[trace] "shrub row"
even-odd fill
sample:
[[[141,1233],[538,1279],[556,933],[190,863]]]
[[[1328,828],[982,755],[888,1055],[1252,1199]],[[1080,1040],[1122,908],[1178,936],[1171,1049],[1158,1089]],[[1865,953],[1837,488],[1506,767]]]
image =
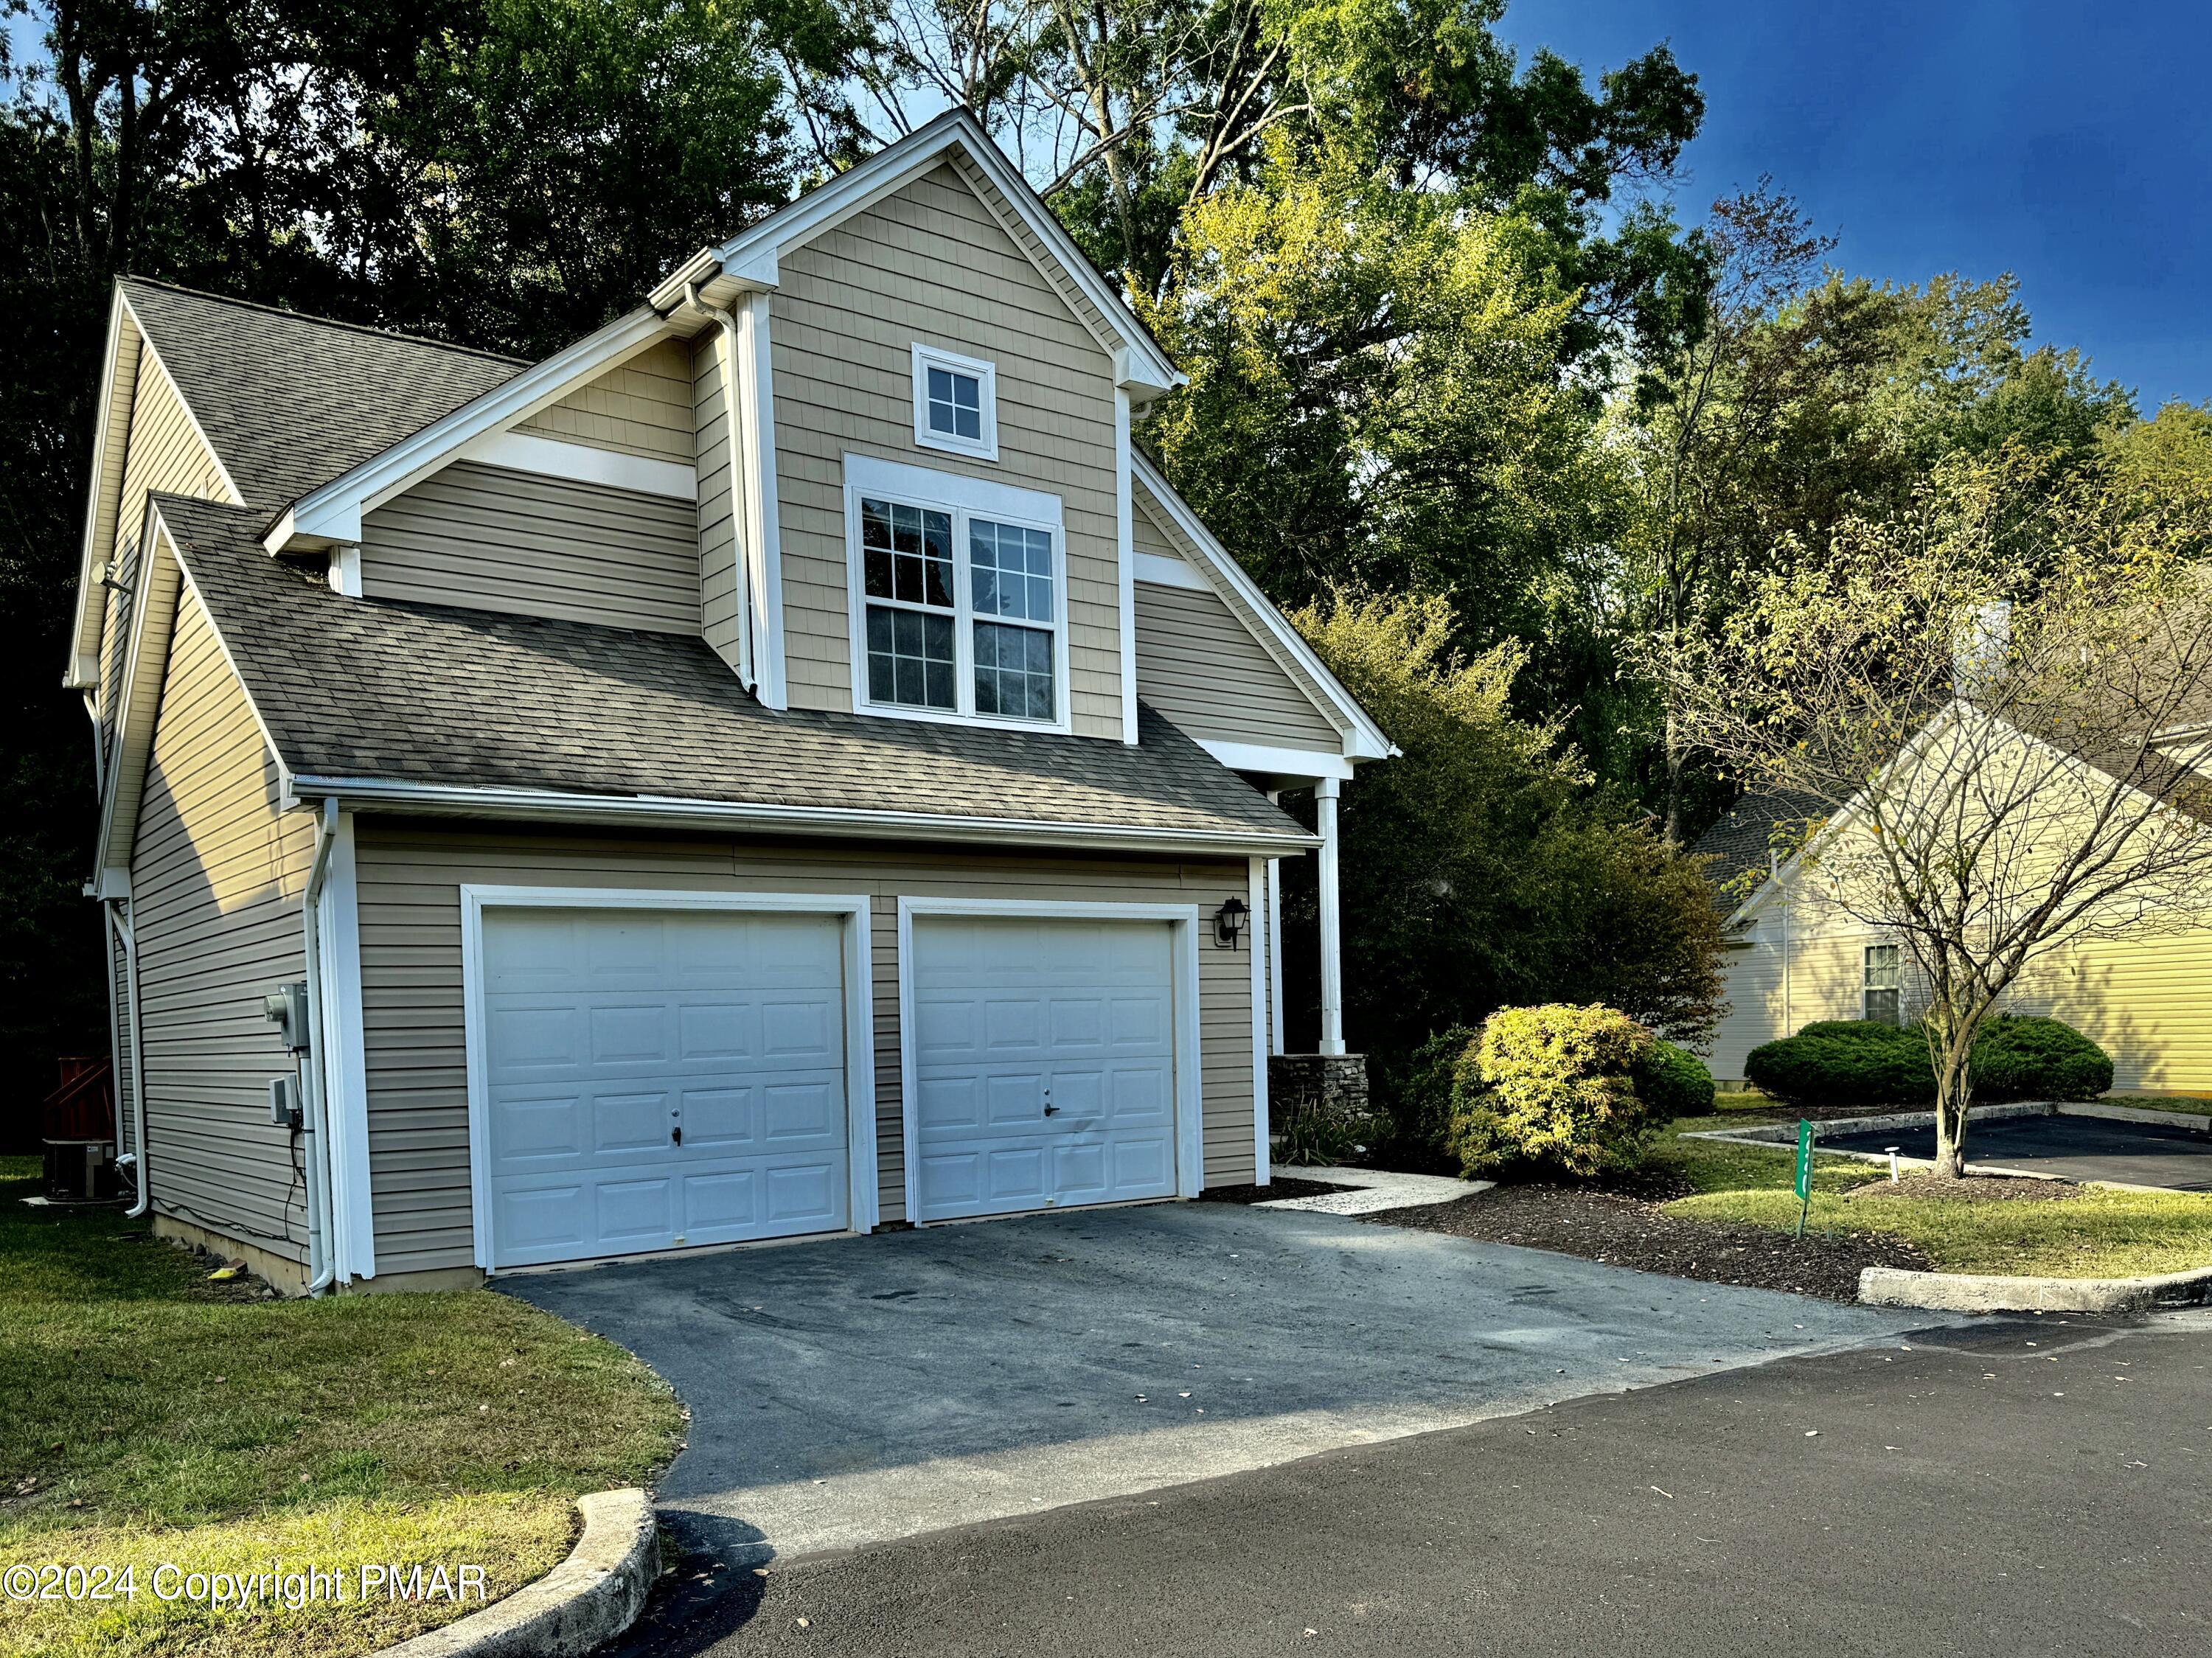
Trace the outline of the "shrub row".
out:
[[[1936,1078],[1926,1033],[1918,1024],[1896,1027],[1862,1020],[1809,1023],[1795,1035],[1755,1048],[1746,1059],[1746,1078],[1765,1094],[1796,1106],[1850,1105],[1927,1107],[1936,1100]],[[2112,1061],[2096,1043],[2058,1020],[2029,1016],[1996,1016],[1978,1034],[1970,1060],[1970,1083],[1975,1101],[2092,1100],[2112,1087]]]

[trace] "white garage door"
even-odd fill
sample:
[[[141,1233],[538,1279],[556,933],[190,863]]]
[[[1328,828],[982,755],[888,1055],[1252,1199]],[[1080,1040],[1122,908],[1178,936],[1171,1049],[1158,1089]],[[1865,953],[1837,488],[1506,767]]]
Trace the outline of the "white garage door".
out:
[[[917,1221],[1172,1195],[1176,1191],[1172,929],[1164,922],[915,917],[909,968],[915,1029]]]
[[[849,1211],[842,966],[839,917],[772,913],[486,908],[483,920],[482,971],[492,1266],[508,1266],[845,1229]]]

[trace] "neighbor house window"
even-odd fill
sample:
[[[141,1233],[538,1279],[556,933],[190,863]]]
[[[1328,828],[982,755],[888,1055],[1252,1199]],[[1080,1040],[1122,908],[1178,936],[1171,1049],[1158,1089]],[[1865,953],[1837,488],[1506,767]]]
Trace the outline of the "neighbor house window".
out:
[[[996,460],[998,453],[995,414],[995,372],[994,365],[917,343],[912,348],[916,442],[924,446]]]
[[[1899,946],[1893,944],[1867,945],[1864,954],[1863,1017],[1867,1020],[1896,1026],[1900,1021],[1901,967]]]
[[[865,708],[1064,728],[1065,629],[1064,552],[1058,500],[1032,493],[857,456],[847,456],[848,494],[858,577],[854,603],[860,646],[855,665],[856,701]]]

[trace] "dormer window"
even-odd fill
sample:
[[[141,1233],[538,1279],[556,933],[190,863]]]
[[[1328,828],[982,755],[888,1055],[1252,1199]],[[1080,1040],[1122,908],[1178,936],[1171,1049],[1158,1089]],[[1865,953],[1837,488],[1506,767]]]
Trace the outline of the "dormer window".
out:
[[[995,415],[995,370],[992,364],[917,343],[912,349],[916,442],[922,446],[993,460],[998,459]]]

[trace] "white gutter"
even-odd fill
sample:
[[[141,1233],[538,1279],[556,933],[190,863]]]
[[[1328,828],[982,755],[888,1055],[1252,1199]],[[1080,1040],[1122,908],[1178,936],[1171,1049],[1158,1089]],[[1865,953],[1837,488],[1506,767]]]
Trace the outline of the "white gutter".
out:
[[[1321,845],[1316,835],[1176,829],[842,808],[795,807],[643,795],[614,796],[300,774],[290,780],[301,795],[331,795],[349,808],[601,823],[630,820],[714,830],[781,830],[847,838],[878,839],[924,835],[939,840],[1002,845],[1011,837],[1075,849],[1207,853],[1225,856],[1275,856]]]
[[[139,1013],[137,959],[135,941],[135,922],[125,919],[120,910],[129,899],[109,899],[106,905],[111,926],[124,943],[125,965],[125,1005],[123,1011],[128,1026],[131,1079],[132,1146],[131,1155],[136,1198],[125,1216],[133,1219],[145,1215],[151,1203],[146,1148],[146,1108]]]
[[[337,837],[338,804],[335,798],[325,798],[316,820],[314,853],[303,900],[303,944],[310,1048],[300,1070],[303,1085],[310,1268],[307,1294],[313,1297],[328,1288],[337,1274],[330,1235],[330,1177],[327,1158],[329,1138],[324,1065],[329,1046],[322,1004],[319,899]]]

